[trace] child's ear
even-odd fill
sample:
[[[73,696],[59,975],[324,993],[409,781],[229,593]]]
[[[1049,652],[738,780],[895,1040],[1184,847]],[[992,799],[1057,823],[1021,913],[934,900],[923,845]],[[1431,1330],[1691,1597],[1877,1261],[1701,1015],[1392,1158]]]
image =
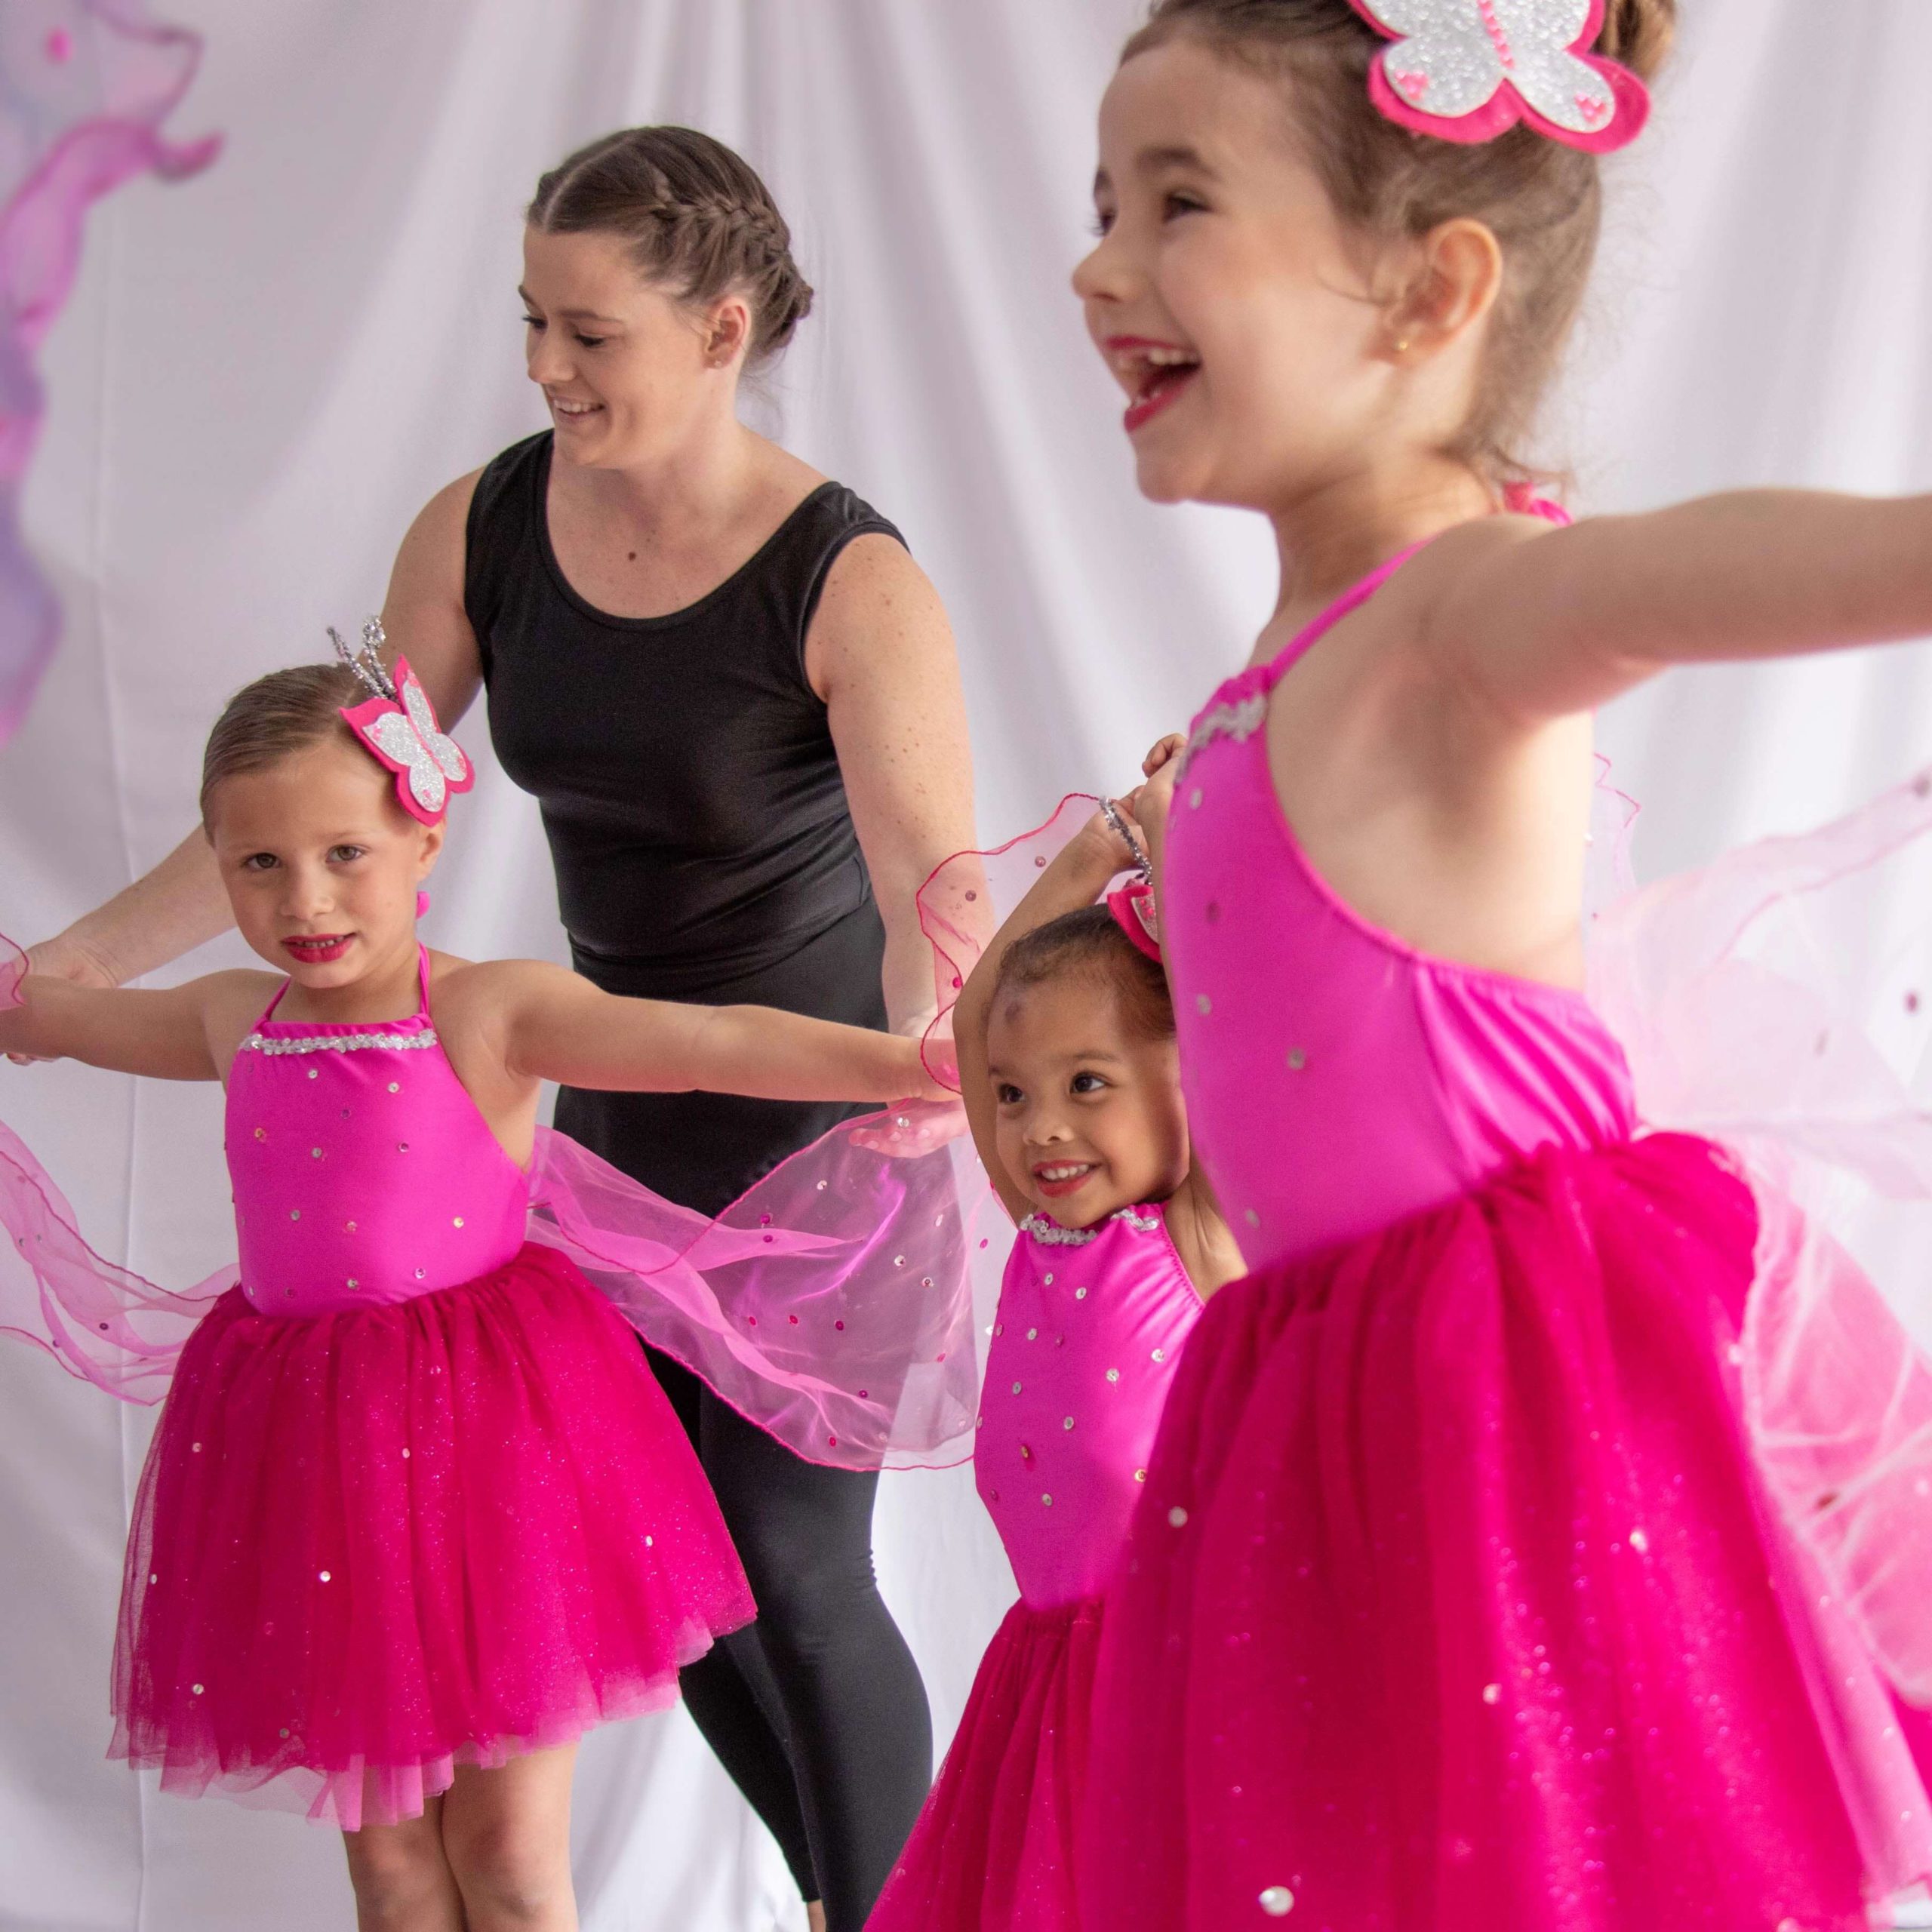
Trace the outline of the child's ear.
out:
[[[1491,312],[1500,292],[1505,264],[1500,246],[1489,226],[1472,219],[1460,218],[1441,223],[1418,244],[1419,257],[1407,288],[1390,308],[1388,320],[1390,356],[1396,361],[1424,360],[1464,337]]]
[[[439,820],[434,824],[423,826],[421,829],[417,865],[418,882],[427,878],[432,871],[443,847],[446,834],[445,821]]]

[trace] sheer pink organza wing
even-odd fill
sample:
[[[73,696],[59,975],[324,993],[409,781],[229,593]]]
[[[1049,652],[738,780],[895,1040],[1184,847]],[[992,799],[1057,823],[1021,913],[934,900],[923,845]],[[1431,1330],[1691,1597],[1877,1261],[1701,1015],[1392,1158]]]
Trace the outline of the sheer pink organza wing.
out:
[[[73,284],[85,214],[91,203],[131,177],[149,171],[170,180],[192,174],[214,157],[217,140],[175,144],[159,131],[192,81],[199,60],[199,37],[152,23],[138,0],[9,0],[0,10],[0,743],[5,743],[23,714],[58,632],[58,605],[26,548],[19,526],[18,497],[44,411],[42,389],[34,356]]]
[[[1924,1349],[1932,1338],[1932,775],[1926,775],[1810,835],[1765,840],[1627,897],[1592,926],[1590,994],[1629,1054],[1646,1124],[1703,1134],[1734,1150],[1761,1207],[1758,1270],[1741,1347],[1749,1420],[1763,1469],[1788,1518],[1813,1547],[1903,1691],[1917,1703],[1932,1697],[1932,1369]]]
[[[813,1462],[857,1468],[945,1465],[970,1459],[978,1408],[983,1345],[1014,1231],[980,1168],[958,1103],[907,1103],[838,1128],[785,1161],[712,1222],[670,1205],[564,1136],[540,1136],[532,1234],[569,1252],[646,1338],[694,1371],[734,1407]],[[1071,797],[1043,825],[992,852],[962,852],[939,866],[918,896],[922,927],[933,946],[938,1016],[927,1034],[926,1062],[943,1083],[957,1086],[950,1042],[950,1010],[991,933],[1094,809],[1091,798]]]
[[[181,1348],[214,1300],[233,1284],[236,1276],[232,1266],[183,1294],[165,1290],[97,1254],[81,1236],[72,1208],[43,1168],[11,1130],[0,1123],[0,1327],[51,1352],[69,1372],[133,1403],[152,1404],[164,1395]],[[26,963],[18,949],[0,936],[0,1008],[15,1005]]]
[[[784,1162],[714,1220],[666,1201],[565,1136],[541,1131],[534,1168],[530,1235],[570,1254],[645,1337],[694,1371],[738,1411],[810,1460],[853,1469],[945,1465],[970,1458],[977,1410],[983,1341],[1014,1232],[978,1162],[958,1104],[921,1103],[888,1109],[838,1127]],[[232,1267],[186,1294],[172,1294],[96,1254],[80,1236],[70,1208],[18,1139],[0,1127],[0,1226],[8,1238],[0,1324],[53,1350],[71,1371],[134,1400],[158,1399],[183,1342],[211,1299],[234,1283]],[[928,1064],[950,1068],[949,1011],[988,935],[1093,808],[1084,798],[1067,800],[1046,825],[992,854],[961,854],[939,868],[921,896],[943,1011],[928,1037]],[[0,940],[0,1002],[11,1003],[22,967],[20,954]]]

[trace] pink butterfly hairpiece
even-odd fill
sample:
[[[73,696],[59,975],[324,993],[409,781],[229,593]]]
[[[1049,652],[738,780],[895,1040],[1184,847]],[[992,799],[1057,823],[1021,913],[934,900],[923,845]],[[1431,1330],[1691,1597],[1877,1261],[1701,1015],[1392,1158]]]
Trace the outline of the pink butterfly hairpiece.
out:
[[[383,666],[379,653],[386,638],[380,620],[371,619],[364,624],[361,648],[352,649],[332,626],[328,632],[339,656],[373,694],[369,700],[340,713],[367,749],[396,776],[398,796],[405,809],[425,824],[437,824],[444,816],[451,792],[469,790],[475,781],[472,764],[454,739],[441,731],[428,696],[404,657],[398,657],[392,674]]]
[[[1371,92],[1380,111],[1401,125],[1440,139],[1466,144],[1487,143],[1522,122],[1551,139],[1599,155],[1624,147],[1641,132],[1651,111],[1649,92],[1635,72],[1592,51],[1603,26],[1606,0],[1349,0],[1355,11],[1394,44],[1379,53],[1371,72]]]

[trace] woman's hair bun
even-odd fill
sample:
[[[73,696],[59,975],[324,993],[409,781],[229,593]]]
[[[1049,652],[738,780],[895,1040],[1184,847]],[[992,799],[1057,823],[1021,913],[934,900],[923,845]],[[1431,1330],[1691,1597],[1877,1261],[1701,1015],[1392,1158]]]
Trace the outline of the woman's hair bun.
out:
[[[1623,63],[1647,82],[1653,78],[1665,63],[1673,44],[1678,25],[1678,0],[1607,0],[1604,23],[1598,44],[1598,51]]]

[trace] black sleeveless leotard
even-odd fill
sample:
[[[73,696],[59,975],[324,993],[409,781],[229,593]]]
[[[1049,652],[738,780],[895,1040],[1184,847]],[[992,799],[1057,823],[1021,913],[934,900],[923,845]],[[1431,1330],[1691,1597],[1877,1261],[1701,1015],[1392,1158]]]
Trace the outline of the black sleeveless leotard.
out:
[[[494,746],[509,777],[539,798],[576,968],[612,992],[717,1004],[755,1002],[863,1026],[883,1028],[883,928],[851,819],[826,712],[804,673],[804,639],[832,562],[855,537],[899,533],[848,489],[829,482],[811,494],[746,565],[695,605],[659,618],[626,619],[598,611],[565,581],[549,542],[546,505],[552,438],[547,431],[505,450],[478,478],[468,519],[464,602],[480,651]],[[809,1466],[734,1412],[687,1371],[653,1351],[653,1364],[697,1448],[749,1576],[761,1617],[683,1674],[687,1706],[724,1764],[777,1837],[804,1896],[823,1899],[830,1932],[859,1932],[915,1817],[931,1774],[930,1716],[915,1666],[876,1591],[869,1537],[875,1477]],[[783,1158],[858,1109],[706,1094],[619,1094],[563,1089],[558,1128],[669,1198],[715,1213]]]
[[[575,593],[557,567],[543,512],[552,443],[549,432],[506,450],[479,478],[469,513],[466,604],[481,655],[492,740],[507,775],[539,798],[556,872],[560,909],[578,971],[612,992],[717,1004],[758,1003],[871,1027],[886,1023],[880,980],[884,939],[822,703],[804,673],[804,637],[832,562],[856,536],[898,532],[848,490],[828,482],[806,499],[747,565],[697,603],[660,618],[625,619],[598,612]],[[706,1094],[633,1095],[570,1091],[560,1103],[558,1126],[670,1199],[715,1213],[782,1159],[835,1124],[847,1109]]]

